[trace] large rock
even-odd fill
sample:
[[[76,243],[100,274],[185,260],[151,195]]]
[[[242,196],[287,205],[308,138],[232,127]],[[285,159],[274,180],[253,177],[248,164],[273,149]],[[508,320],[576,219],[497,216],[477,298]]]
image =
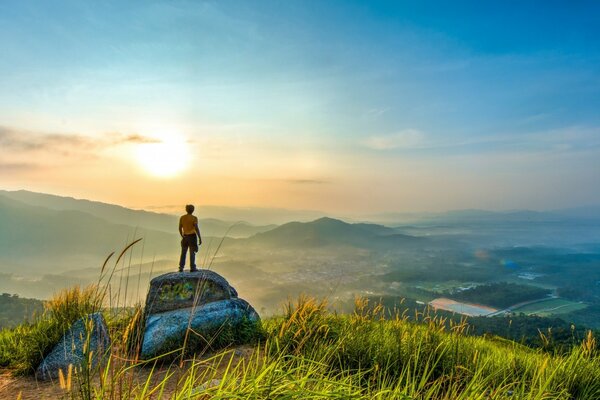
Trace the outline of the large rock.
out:
[[[185,353],[192,353],[217,344],[225,345],[232,342],[239,343],[249,339],[253,330],[260,319],[257,313],[246,301],[239,298],[236,290],[219,274],[208,270],[200,270],[196,272],[170,273],[156,277],[151,281],[145,309],[145,328],[141,352],[142,359],[148,359],[165,354],[173,350],[182,348],[186,344]]]
[[[223,277],[213,271],[205,270],[200,270],[197,272],[177,272],[165,274],[152,279],[146,301],[146,306],[145,311],[147,315],[185,308],[187,308],[216,301],[229,299],[237,297],[237,292]]]
[[[36,377],[41,380],[56,379],[61,368],[65,375],[71,363],[75,372],[79,370],[89,358],[90,353],[92,353],[92,368],[96,366],[100,358],[106,354],[110,348],[110,339],[106,323],[101,313],[94,313],[76,321],[63,336],[60,341],[53,349],[43,360],[36,371]]]
[[[259,321],[259,317],[255,310],[244,299],[234,298],[209,303],[195,307],[169,311],[148,316],[146,320],[146,324],[141,353],[142,359],[147,359],[164,354],[170,351],[180,348],[184,342],[186,333],[190,329],[190,337],[202,338],[203,342],[208,344],[216,339],[215,335],[222,334],[225,328],[231,329],[239,334],[239,329],[243,323],[255,324]]]

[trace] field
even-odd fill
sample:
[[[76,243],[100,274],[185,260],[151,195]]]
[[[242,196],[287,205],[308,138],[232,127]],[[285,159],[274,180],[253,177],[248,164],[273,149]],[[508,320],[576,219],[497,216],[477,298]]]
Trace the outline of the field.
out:
[[[584,309],[588,306],[581,302],[575,302],[558,298],[554,298],[526,305],[513,309],[513,312],[518,313],[523,313],[527,315],[532,315],[547,316],[561,314],[565,314]]]

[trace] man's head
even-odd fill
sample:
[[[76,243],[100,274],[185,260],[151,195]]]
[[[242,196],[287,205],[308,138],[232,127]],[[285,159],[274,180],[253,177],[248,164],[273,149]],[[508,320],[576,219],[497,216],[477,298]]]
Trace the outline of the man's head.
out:
[[[194,212],[195,208],[193,205],[189,204],[185,206],[185,209],[188,214],[192,214]]]

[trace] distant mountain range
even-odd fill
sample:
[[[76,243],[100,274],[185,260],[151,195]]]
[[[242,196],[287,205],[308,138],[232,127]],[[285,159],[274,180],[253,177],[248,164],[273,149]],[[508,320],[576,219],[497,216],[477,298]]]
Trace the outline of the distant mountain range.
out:
[[[0,272],[28,271],[38,272],[74,270],[98,265],[110,251],[118,250],[135,237],[145,237],[144,245],[147,252],[165,260],[176,260],[179,249],[177,232],[178,216],[128,208],[99,202],[25,191],[0,191]],[[561,221],[575,221],[576,227],[595,220],[595,214],[600,215],[600,208],[591,207],[547,212],[524,211],[498,212],[467,210],[423,215],[417,222],[417,228],[399,224],[396,228],[370,223],[350,223],[337,219],[323,217],[307,222],[289,222],[282,225],[255,225],[245,222],[235,223],[214,218],[200,219],[200,227],[204,238],[227,236],[240,245],[311,249],[326,246],[346,246],[383,249],[415,244],[430,240],[431,234],[444,235],[444,230],[430,230],[427,226],[473,225],[472,233],[482,231],[479,226],[507,227],[510,236],[515,234],[514,226],[524,226],[535,223],[551,223],[562,228],[554,230],[560,234],[563,230]],[[417,236],[402,234],[408,232]]]
[[[116,205],[93,201],[20,190],[21,191],[6,191],[0,190],[0,195],[25,204],[57,211],[78,211],[92,215],[111,223],[129,226],[135,228],[154,230],[177,234],[179,215],[158,213],[141,210],[135,210]],[[255,226],[243,221],[237,222],[225,221],[213,218],[200,218],[202,234],[208,236],[221,237],[227,235],[231,237],[247,237],[257,233],[273,229],[276,225]],[[195,212],[201,217],[205,214]],[[180,214],[185,213],[181,210]]]
[[[437,213],[387,213],[371,215],[368,220],[380,223],[384,223],[388,225],[399,225],[416,223],[423,224],[434,224],[455,223],[466,224],[471,223],[478,224],[524,222],[561,222],[577,220],[581,222],[591,222],[596,223],[600,222],[600,206],[591,206],[587,207],[571,208],[546,211],[519,210],[503,211],[493,211],[473,209],[467,210],[456,210]]]
[[[116,205],[25,191],[0,191],[0,272],[15,272],[32,274],[47,273],[60,273],[70,270],[80,270],[97,266],[111,251],[118,251],[134,238],[143,237],[146,254],[151,254],[161,259],[177,260],[179,237],[177,233],[178,216],[130,209]],[[280,226],[272,225],[255,226],[245,222],[233,223],[212,218],[200,219],[200,226],[205,242],[211,237],[219,238],[226,235],[236,241],[239,245],[274,246],[285,248],[306,248],[324,246],[350,246],[367,248],[402,244],[415,238],[400,234],[394,229],[380,225],[363,223],[352,224],[335,219],[324,217],[310,222],[291,222]]]
[[[99,266],[103,258],[113,251],[121,249],[135,237],[145,236],[147,246],[154,254],[169,254],[177,243],[177,234],[171,234],[161,231],[134,227],[122,224],[116,224],[86,212],[71,210],[55,210],[26,204],[0,195],[0,263],[3,272],[14,271],[30,274],[46,273],[75,268],[79,262],[82,269],[89,262]]]
[[[120,206],[91,201],[24,191],[0,191],[0,272],[15,272],[34,277],[40,274],[59,273],[69,270],[77,270],[100,266],[105,257],[113,251],[119,251],[129,242],[136,238],[143,237],[146,256],[176,260],[179,249],[178,216],[128,209]],[[277,226],[254,226],[245,222],[235,223],[213,219],[202,219],[199,224],[204,238],[228,236],[237,238],[250,236]]]

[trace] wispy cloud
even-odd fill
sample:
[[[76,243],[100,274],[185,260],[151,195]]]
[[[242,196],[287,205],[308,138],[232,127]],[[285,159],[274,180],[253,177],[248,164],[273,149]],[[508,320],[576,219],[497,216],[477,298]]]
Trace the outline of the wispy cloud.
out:
[[[319,185],[326,184],[330,183],[330,182],[326,180],[312,179],[289,179],[285,181],[290,184],[301,185]]]
[[[16,172],[29,171],[39,169],[39,165],[33,163],[13,162],[0,162],[0,173],[12,173]]]
[[[401,131],[385,135],[379,135],[371,136],[362,142],[363,145],[371,149],[378,150],[409,149],[421,148],[429,146],[426,142],[426,137],[424,133],[415,129],[406,129]]]
[[[139,144],[160,142],[156,139],[138,134],[109,133],[99,137],[93,137],[77,134],[49,133],[40,133],[0,126],[0,149],[13,153],[23,153],[41,151],[46,151],[64,155],[76,152],[88,152],[128,143]]]
[[[8,150],[12,152],[28,152],[47,149],[51,150],[55,150],[71,148],[82,148],[94,145],[93,141],[84,137],[79,135],[57,134],[36,134],[28,131],[8,128],[6,127],[0,127],[0,145],[3,150]]]
[[[419,130],[409,129],[386,135],[377,135],[371,136],[361,142],[362,146],[375,150],[383,151],[398,150],[423,150],[459,153],[536,153],[559,152],[571,152],[595,149],[600,147],[600,127],[569,126],[563,128],[539,131],[522,132],[512,133],[508,132],[500,134],[458,137],[442,137],[426,134]]]
[[[128,143],[141,144],[154,143],[158,143],[161,141],[158,139],[136,134],[125,135],[117,133],[115,134],[115,140],[113,144]]]

